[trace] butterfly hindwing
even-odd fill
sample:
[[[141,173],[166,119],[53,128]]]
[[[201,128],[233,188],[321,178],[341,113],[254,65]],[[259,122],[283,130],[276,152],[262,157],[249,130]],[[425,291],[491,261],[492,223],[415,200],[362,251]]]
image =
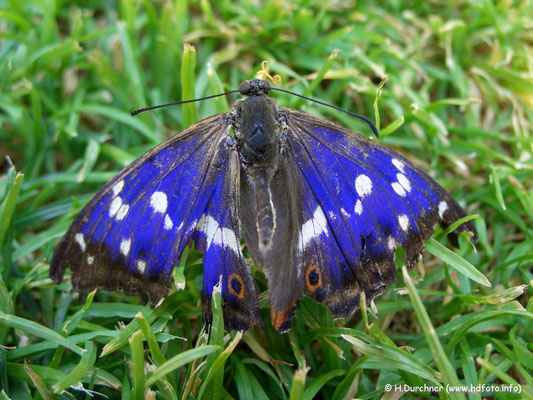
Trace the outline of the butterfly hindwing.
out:
[[[204,314],[209,320],[211,313],[211,297],[215,286],[219,283],[224,303],[223,308],[225,328],[244,331],[255,325],[262,326],[262,321],[257,297],[253,280],[248,262],[243,254],[239,240],[240,235],[240,226],[238,213],[239,199],[239,157],[236,149],[230,149],[226,158],[227,163],[223,166],[224,172],[224,180],[219,180],[207,207],[198,225],[199,237],[197,241],[204,254],[203,261],[204,279],[203,300]]]
[[[337,220],[331,223],[331,212],[317,199],[310,186],[306,184],[304,209],[307,217],[302,226],[297,246],[300,257],[299,262],[306,295],[317,301],[325,303],[336,317],[348,318],[358,306],[360,293],[364,289],[371,298],[383,291],[386,285],[395,280],[395,271],[392,257],[382,257],[372,260],[376,268],[368,268],[369,264],[367,260],[367,248],[361,246],[359,259],[354,261],[343,247],[346,243],[340,237],[348,233]],[[330,215],[328,220],[326,212]]]
[[[302,225],[298,247],[301,255],[300,268],[306,284],[306,294],[320,301],[324,300],[336,317],[346,317],[355,310],[361,289],[365,291],[368,302],[384,290],[385,286],[395,280],[394,252],[399,244],[405,248],[407,265],[411,267],[419,260],[424,248],[424,241],[432,235],[436,222],[446,227],[465,215],[460,206],[433,180],[398,154],[362,136],[327,121],[296,110],[284,109],[288,141],[304,182],[304,202],[303,209],[306,216]],[[452,243],[456,243],[458,233],[465,231],[475,232],[473,225],[469,221],[459,227],[451,236]]]

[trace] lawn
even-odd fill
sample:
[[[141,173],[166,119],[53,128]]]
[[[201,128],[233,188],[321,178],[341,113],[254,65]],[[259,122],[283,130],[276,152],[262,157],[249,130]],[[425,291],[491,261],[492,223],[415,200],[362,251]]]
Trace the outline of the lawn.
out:
[[[389,2],[296,0],[238,1],[108,1],[0,0],[0,399],[108,398],[113,399],[280,399],[469,398],[533,399],[533,1],[393,1]],[[213,323],[210,330],[203,324],[201,307],[202,254],[190,249],[173,273],[173,291],[157,309],[143,306],[139,298],[102,290],[83,295],[73,292],[68,274],[59,286],[49,279],[50,259],[59,240],[83,206],[117,172],[168,137],[205,117],[228,111],[236,95],[129,116],[137,108],[212,95],[237,88],[242,80],[252,78],[263,60],[269,60],[272,73],[282,76],[280,87],[367,116],[379,126],[381,142],[403,155],[447,189],[472,218],[480,238],[475,247],[463,236],[455,249],[439,227],[427,242],[422,266],[407,272],[401,250],[396,259],[398,279],[369,307],[365,307],[349,320],[334,320],[326,307],[307,298],[299,302],[290,334],[277,334],[271,326],[266,276],[252,269],[266,329],[224,332],[219,294],[213,297]],[[290,95],[276,93],[271,96],[283,107],[294,108],[329,119],[370,137],[371,129],[359,119]],[[470,393],[455,393],[450,388],[471,388]]]

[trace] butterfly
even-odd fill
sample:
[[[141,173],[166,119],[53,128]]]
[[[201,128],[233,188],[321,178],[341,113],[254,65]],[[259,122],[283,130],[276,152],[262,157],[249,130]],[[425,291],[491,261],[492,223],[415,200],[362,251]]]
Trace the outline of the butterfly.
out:
[[[263,323],[248,258],[244,254],[240,239],[244,238],[253,264],[264,272],[268,280],[272,326],[281,333],[290,329],[297,301],[305,296],[324,303],[336,318],[348,318],[357,310],[362,291],[369,303],[396,279],[394,256],[398,246],[404,247],[407,267],[413,267],[422,256],[425,241],[433,234],[436,222],[445,228],[465,216],[465,212],[447,192],[425,173],[397,153],[378,143],[331,122],[294,109],[280,108],[269,95],[271,88],[267,80],[252,79],[241,84],[239,92],[246,97],[237,101],[230,112],[213,116],[191,126],[162,143],[129,165],[101,189],[80,213],[58,245],[51,261],[50,277],[59,283],[70,266],[74,291],[85,291],[100,288],[111,290],[120,289],[130,295],[139,295],[145,303],[158,304],[169,293],[171,270],[177,265],[186,246],[193,244],[203,253],[203,310],[209,322],[211,294],[218,284],[224,300],[223,311],[226,329],[245,330]],[[474,242],[478,236],[471,221],[466,221],[448,236],[454,246],[461,232],[470,232]]]

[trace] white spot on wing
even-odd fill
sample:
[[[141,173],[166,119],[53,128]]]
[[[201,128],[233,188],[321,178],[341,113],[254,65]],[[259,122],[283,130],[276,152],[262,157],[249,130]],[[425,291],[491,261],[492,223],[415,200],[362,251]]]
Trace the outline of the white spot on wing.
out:
[[[168,230],[172,229],[173,225],[173,223],[171,219],[167,213],[165,216],[164,223],[164,227],[167,231]]]
[[[122,204],[122,205],[119,209],[116,215],[116,219],[119,220],[123,220],[127,213],[129,209],[129,205],[125,204]]]
[[[400,196],[404,197],[406,196],[406,192],[404,188],[401,184],[397,182],[393,182],[391,185],[395,192]]]
[[[402,230],[407,231],[409,227],[409,219],[407,215],[403,214],[398,217],[398,221]]]
[[[323,233],[327,236],[329,235],[327,227],[327,221],[325,216],[320,206],[318,206],[315,211],[312,218],[305,222],[302,226],[300,233],[299,243],[298,246],[299,250],[303,250],[308,243],[312,240],[318,237]]]
[[[213,217],[207,216],[204,223],[203,230],[205,234],[206,238],[206,242],[207,250],[213,244],[225,247],[228,247],[236,253],[240,255],[240,246],[234,231],[228,228],[222,227],[219,224]]]
[[[77,233],[75,236],[75,240],[79,245],[83,252],[86,248],[86,243],[84,237],[85,236],[81,233]]]
[[[344,217],[347,218],[351,217],[351,213],[350,215],[344,208],[341,208],[341,211]]]
[[[240,252],[240,248],[239,243],[233,230],[226,228],[222,228],[222,241],[216,244],[222,244],[229,247],[235,252],[238,253]]]
[[[388,241],[388,246],[389,250],[394,251],[396,248],[396,243],[395,239],[391,236],[389,236]]]
[[[146,262],[142,260],[138,260],[137,263],[137,268],[140,273],[143,274],[145,270],[146,266]]]
[[[363,211],[363,206],[361,201],[359,200],[358,199],[354,208],[354,212],[358,215],[361,215]]]
[[[112,189],[113,193],[113,197],[115,197],[120,193],[124,186],[124,180],[122,180],[120,181],[114,185]]]
[[[154,210],[156,212],[158,212],[162,213],[166,212],[167,206],[167,196],[164,192],[157,191],[152,194],[150,201],[150,204]]]
[[[92,265],[94,261],[94,257],[92,256],[88,256],[87,259],[87,263],[88,265]]]
[[[438,213],[440,218],[442,219],[444,214],[448,208],[448,205],[446,201],[441,201],[438,206]]]
[[[130,250],[131,244],[131,239],[123,239],[120,244],[120,253],[124,255],[124,256],[128,256]]]
[[[393,165],[399,170],[403,173],[405,172],[405,164],[401,161],[397,159],[393,158],[392,161]]]
[[[360,197],[363,197],[370,194],[372,191],[372,182],[369,177],[363,174],[361,174],[356,178],[355,182],[355,186],[356,190]]]
[[[112,202],[109,209],[109,215],[110,217],[114,217],[117,213],[120,208],[121,208],[122,204],[122,199],[119,197],[115,197]]]
[[[188,228],[186,228],[185,233],[187,234],[196,230],[200,230],[200,231],[204,228],[200,228],[203,226],[203,220],[204,216],[203,213],[199,221],[196,219],[190,224]],[[179,225],[181,226],[177,229],[181,229],[183,222]]]
[[[411,190],[411,186],[410,182],[406,176],[400,173],[398,174],[397,175],[397,179],[400,185],[408,192],[412,191]]]

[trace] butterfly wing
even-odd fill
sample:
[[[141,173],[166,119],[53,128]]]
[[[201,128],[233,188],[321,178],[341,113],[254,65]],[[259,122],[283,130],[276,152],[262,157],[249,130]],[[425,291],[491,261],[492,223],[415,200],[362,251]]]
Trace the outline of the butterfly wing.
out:
[[[229,192],[225,167],[231,152],[228,142],[229,125],[226,114],[221,114],[195,124],[156,147],[120,172],[115,178],[105,185],[81,212],[60,242],[51,261],[50,276],[56,282],[61,281],[67,267],[71,267],[73,288],[77,291],[84,291],[100,288],[108,290],[120,289],[130,295],[140,295],[145,303],[150,299],[153,306],[167,295],[170,287],[170,272],[177,263],[185,247],[193,240],[207,251],[204,266],[209,283],[218,283],[220,277],[227,282],[227,275],[236,271],[245,284],[249,284],[251,279],[248,267],[243,258],[236,263],[227,256],[227,246],[203,246],[198,224],[205,211],[219,207],[212,217],[226,224],[226,230],[232,229],[233,236],[239,238],[237,214],[228,204],[235,204],[234,193]],[[258,314],[257,298],[248,296],[232,303],[234,309],[244,312],[253,311],[251,318]],[[227,202],[217,206],[218,201]]]
[[[296,110],[284,109],[288,143],[300,171],[303,183],[303,221],[296,246],[299,256],[298,273],[304,281],[304,293],[314,299],[325,302],[336,317],[348,317],[358,308],[360,291],[365,291],[368,302],[383,291],[385,286],[395,280],[394,254],[398,244],[405,248],[408,268],[416,265],[424,249],[424,241],[432,235],[437,222],[446,227],[465,216],[464,211],[446,191],[422,171],[393,151],[362,136],[330,122]],[[453,244],[457,244],[458,233],[469,231],[477,235],[472,223],[467,221],[448,236]],[[287,321],[280,320],[278,326],[286,325]]]
[[[224,167],[224,173],[225,179],[218,181],[215,189],[198,225],[198,236],[196,240],[200,248],[204,253],[204,282],[203,299],[204,315],[210,318],[211,302],[211,296],[215,286],[219,284],[224,303],[224,321],[226,329],[246,330],[253,326],[263,326],[256,292],[248,261],[244,256],[239,242],[240,232],[240,224],[238,211],[239,197],[240,162],[238,153],[235,146],[230,152]]]

